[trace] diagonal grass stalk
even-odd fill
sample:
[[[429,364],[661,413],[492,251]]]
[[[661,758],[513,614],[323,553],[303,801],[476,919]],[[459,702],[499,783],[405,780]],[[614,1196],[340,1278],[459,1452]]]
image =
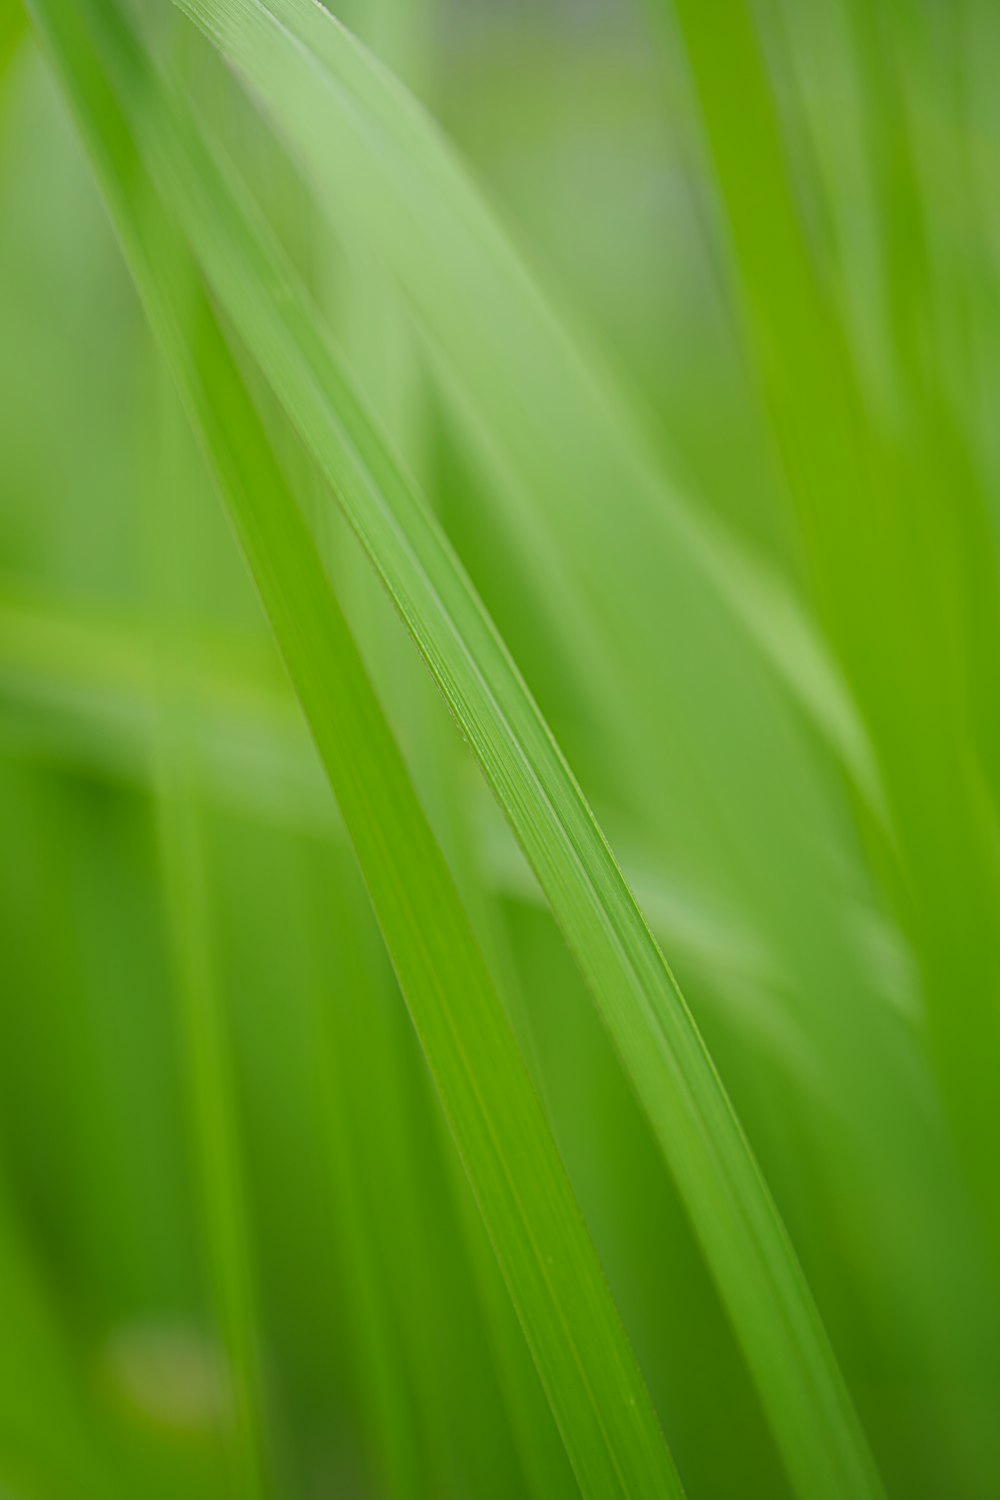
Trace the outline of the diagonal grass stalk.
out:
[[[871,1459],[800,1269],[752,1154],[684,1001],[561,754],[454,555],[369,422],[324,332],[321,318],[285,267],[264,229],[176,111],[171,121],[149,108],[149,84],[120,77],[132,121],[148,143],[220,303],[260,364],[339,498],[462,726],[543,888],[601,1010],[680,1189],[743,1348],[794,1482],[803,1495],[875,1494],[880,1489]],[[234,6],[223,14],[199,3],[199,14],[218,23],[227,44],[258,61],[277,46],[283,66],[307,52],[278,25],[267,26],[268,8]],[[322,11],[307,8],[309,29],[322,25],[328,46],[345,48],[356,67],[357,52]],[[282,3],[281,10],[294,20],[302,8]]]
[[[542,1113],[448,873],[303,523],[207,298],[200,289],[116,96],[123,63],[144,90],[155,86],[123,17],[110,6],[66,6],[41,0],[32,8],[98,163],[135,276],[216,471],[233,523],[341,806],[405,996],[580,1484],[587,1496],[680,1495],[681,1489]]]
[[[639,582],[654,593],[669,585],[692,616],[702,598],[735,621],[746,646],[761,656],[839,755],[864,797],[878,806],[881,797],[863,728],[824,643],[781,581],[683,500],[659,472],[642,422],[600,358],[562,310],[557,316],[435,125],[404,90],[325,9],[306,0],[277,7],[247,0],[223,9],[201,0],[183,0],[182,7],[222,42],[223,51],[251,84],[319,193],[318,208],[342,241],[375,258],[395,280],[428,341],[450,367],[452,383],[502,456],[525,547],[541,551],[540,565],[555,576],[572,571],[575,592],[586,596],[603,619],[611,588],[621,609]]]

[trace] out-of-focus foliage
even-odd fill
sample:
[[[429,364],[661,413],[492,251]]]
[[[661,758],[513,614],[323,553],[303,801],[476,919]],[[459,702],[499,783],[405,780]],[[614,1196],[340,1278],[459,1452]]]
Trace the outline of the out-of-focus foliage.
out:
[[[1000,1488],[1000,930],[996,382],[1000,374],[995,261],[999,17],[982,0],[739,0],[535,5],[357,0],[335,11],[435,117],[484,195],[481,223],[406,113],[390,118],[360,53],[324,104],[266,47],[251,92],[166,0],[115,0],[161,63],[183,112],[223,146],[339,345],[338,358],[447,534],[554,734],[682,988],[778,1205],[888,1495],[992,1497]],[[586,1276],[510,1304],[511,1217],[490,1218],[485,1162],[450,1108],[478,1207],[431,1081],[444,1053],[413,1033],[376,916],[419,1024],[420,984],[476,1033],[473,929],[521,1049],[467,1054],[489,1109],[552,1129],[686,1491],[693,1497],[838,1493],[838,1481],[780,1396],[783,1326],[742,1321],[730,1291],[760,1247],[713,1248],[692,1180],[676,1189],[632,1091],[599,1012],[644,1046],[627,984],[588,968],[560,864],[536,881],[369,564],[291,429],[310,435],[304,395],[284,387],[227,289],[233,256],[204,268],[232,361],[210,393],[251,488],[273,448],[285,472],[261,493],[301,506],[434,831],[418,835],[404,775],[351,718],[296,580],[279,520],[257,575],[279,642],[324,751],[357,757],[368,823],[335,803],[201,453],[134,290],[59,76],[8,0],[0,13],[0,872],[0,1489],[14,1496],[163,1495],[569,1496],[600,1483],[602,1444],[553,1385],[561,1344],[527,1347],[557,1305],[571,1345]],[[124,148],[111,165],[182,311],[192,211],[164,153],[160,106],[137,96],[107,140],[133,138],[164,198],[159,236]],[[493,787],[537,868],[555,844],[530,841],[534,802],[477,743]],[[245,29],[308,6],[185,0],[183,9]],[[84,38],[98,0],[46,0],[34,9]],[[508,1167],[529,1224],[540,1147]],[[609,1361],[596,1410],[623,1395]],[[781,1304],[785,1262],[764,1250]],[[536,1200],[540,1236],[560,1223]],[[853,1432],[847,1403],[826,1430]]]

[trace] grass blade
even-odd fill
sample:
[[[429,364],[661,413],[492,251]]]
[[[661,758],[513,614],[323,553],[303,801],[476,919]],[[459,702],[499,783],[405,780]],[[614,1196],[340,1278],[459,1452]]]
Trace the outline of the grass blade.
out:
[[[898,903],[921,963],[930,1039],[944,1093],[997,1261],[1000,1265],[1000,1186],[995,1168],[1000,1139],[995,1080],[1000,1064],[996,996],[1000,973],[1000,889],[996,877],[995,831],[1000,793],[1000,724],[992,685],[1000,636],[994,536],[982,483],[945,390],[943,351],[935,346],[930,226],[926,225],[894,60],[883,54],[881,6],[855,6],[855,67],[881,97],[870,157],[881,171],[878,237],[888,299],[889,359],[900,415],[889,420],[863,380],[840,308],[805,227],[788,142],[752,4],[728,0],[710,14],[697,0],[674,0],[729,236],[738,301],[796,514],[819,612],[862,710],[882,772],[908,892]]]
[[[129,104],[136,127],[144,131],[216,296],[263,370],[333,487],[464,730],[535,871],[595,998],[680,1189],[755,1378],[789,1472],[802,1495],[873,1495],[880,1489],[863,1436],[788,1238],[699,1033],[581,792],[459,563],[369,422],[323,330],[322,320],[245,204],[179,115],[166,130],[140,91]],[[343,50],[364,83],[364,57],[321,9],[284,0],[266,6],[196,0],[192,7],[265,87],[274,66],[286,98],[300,61],[307,73],[318,65],[308,46],[318,28],[326,52]],[[396,95],[381,93],[376,102],[391,109]]]
[[[319,5],[303,0],[274,5],[242,0],[230,7],[207,0],[177,0],[207,30],[222,38],[226,54],[250,80],[321,193],[319,208],[342,240],[374,258],[392,274],[432,345],[447,358],[462,396],[495,441],[514,482],[509,498],[530,546],[545,548],[544,567],[557,576],[571,559],[575,584],[603,617],[612,580],[617,603],[643,584],[654,597],[667,586],[694,612],[702,596],[730,616],[839,755],[865,798],[878,802],[871,759],[852,704],[806,618],[780,580],[683,502],[674,486],[663,481],[642,424],[602,361],[564,314],[558,321],[481,197],[427,116],[388,73]]]
[[[155,84],[123,19],[110,5],[64,6],[60,0],[37,0],[33,8],[97,161],[136,277],[215,468],[234,524],[351,833],[405,995],[580,1483],[587,1495],[679,1495],[681,1490],[542,1113],[448,873],[298,511],[200,283],[184,274],[185,258],[114,95],[124,65],[154,106]],[[105,73],[106,47],[114,60],[114,76]]]
[[[234,1413],[233,1433],[226,1452],[234,1491],[250,1500],[264,1500],[276,1489],[273,1447],[266,1405],[253,1242],[246,1198],[246,1164],[241,1137],[232,1052],[231,1021],[224,1003],[213,931],[211,881],[201,807],[188,748],[180,728],[192,712],[182,680],[171,669],[170,653],[157,653],[151,674],[156,703],[152,764],[161,882],[192,1140],[197,1153],[210,1304],[227,1359]],[[173,499],[189,487],[190,463],[174,456],[185,451],[176,430],[183,420],[166,387],[167,377],[158,358],[151,402],[154,412],[149,488],[151,576],[157,635],[164,639],[190,630],[189,576],[191,523]]]
[[[0,596],[0,739],[9,752],[42,754],[67,768],[91,770],[110,782],[148,786],[158,711],[151,685],[155,667],[152,643],[144,638],[144,621],[127,617],[97,618],[57,600]],[[192,659],[176,643],[161,642],[156,653],[192,707],[183,750],[199,797],[215,808],[226,809],[290,830],[327,828],[338,841],[345,835],[286,683],[273,675],[270,655],[259,651],[226,655],[231,643],[218,636],[207,653]],[[629,882],[658,941],[696,974],[713,975],[719,1010],[740,1026],[753,1046],[773,1055],[792,1076],[807,1080],[829,1107],[844,1107],[823,1051],[781,1007],[776,992],[790,983],[775,951],[728,911],[659,866],[650,867],[625,844],[620,851]],[[473,858],[493,896],[532,908],[545,899],[507,828],[496,819],[475,818]],[[918,1010],[909,969],[911,958],[897,931],[872,909],[865,911],[866,929],[877,934],[878,952],[885,955],[883,990],[910,1021]]]

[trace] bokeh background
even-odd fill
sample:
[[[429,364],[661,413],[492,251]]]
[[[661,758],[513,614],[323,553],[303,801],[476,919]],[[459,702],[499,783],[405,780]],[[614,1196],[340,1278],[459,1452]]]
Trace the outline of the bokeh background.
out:
[[[537,414],[570,477],[560,489],[516,447],[499,369],[495,409],[464,385],[359,226],[318,201],[249,98],[165,3],[146,5],[330,315],[359,383],[441,519],[580,780],[696,1015],[786,1221],[891,1495],[916,1500],[1000,1494],[1000,1174],[997,632],[999,10],[984,0],[677,0],[357,0],[334,9],[422,101],[453,143],[592,379],[641,444],[655,484],[576,474],[568,408],[539,380]],[[13,1499],[249,1493],[238,1408],[249,1399],[264,1488],[279,1496],[560,1497],[576,1488],[432,1089],[336,810],[244,566],[141,310],[76,128],[19,8],[0,0],[0,1493]],[[757,1399],[676,1194],[543,898],[356,542],[332,512],[324,523],[340,594],[495,971],[690,1496],[780,1498],[790,1493]]]

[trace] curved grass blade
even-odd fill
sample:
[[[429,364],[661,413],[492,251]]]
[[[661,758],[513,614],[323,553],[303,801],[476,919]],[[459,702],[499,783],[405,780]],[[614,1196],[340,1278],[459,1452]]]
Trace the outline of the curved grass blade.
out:
[[[459,562],[369,421],[325,332],[321,318],[226,173],[220,171],[184,112],[154,117],[144,93],[122,80],[134,126],[142,132],[219,303],[255,357],[327,477],[452,708],[533,868],[595,998],[677,1182],[751,1368],[791,1477],[803,1497],[878,1495],[879,1480],[804,1278],[735,1114],[677,986],[566,763]],[[310,51],[273,20],[273,12],[328,28],[333,45],[354,49],[324,12],[286,0],[266,6],[195,0],[193,7],[238,54],[252,47],[264,82],[270,56],[289,69],[297,58],[315,67]]]
[[[680,1495],[682,1491],[541,1110],[450,877],[306,529],[200,281],[186,257],[115,96],[125,69],[154,111],[161,101],[137,43],[113,5],[32,0],[32,7],[98,164],[136,279],[216,472],[229,512],[337,796],[408,1004],[583,1493],[591,1497]]]
[[[320,208],[341,239],[371,253],[393,276],[434,347],[444,354],[468,403],[489,431],[514,482],[507,495],[529,546],[543,549],[545,570],[558,577],[571,559],[575,590],[588,596],[599,613],[628,611],[629,596],[656,597],[666,589],[685,603],[689,626],[697,610],[729,614],[751,654],[761,657],[839,756],[866,801],[883,817],[877,772],[856,710],[818,636],[784,584],[664,482],[641,419],[563,308],[554,313],[433,122],[385,69],[314,0],[175,1],[211,33],[255,88],[310,177],[321,187]]]

